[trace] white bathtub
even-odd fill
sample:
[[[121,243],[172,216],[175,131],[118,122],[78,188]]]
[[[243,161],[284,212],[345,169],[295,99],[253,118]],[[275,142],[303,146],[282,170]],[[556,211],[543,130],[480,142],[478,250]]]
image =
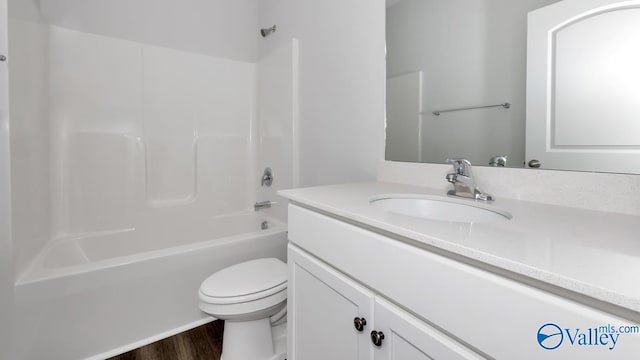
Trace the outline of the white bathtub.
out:
[[[66,360],[90,358],[106,358],[213,320],[199,311],[197,291],[201,281],[214,272],[235,263],[262,257],[276,257],[286,261],[286,226],[259,213],[246,213],[194,222],[167,221],[146,230],[127,230],[58,239],[49,244],[16,284],[15,335],[15,353],[11,360],[34,359]],[[269,227],[265,230],[261,229],[262,221],[268,221]]]

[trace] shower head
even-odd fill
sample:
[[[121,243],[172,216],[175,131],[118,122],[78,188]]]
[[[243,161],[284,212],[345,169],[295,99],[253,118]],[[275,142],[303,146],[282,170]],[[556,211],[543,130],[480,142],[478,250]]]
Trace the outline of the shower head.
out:
[[[268,28],[264,28],[260,30],[260,32],[263,37],[267,37],[268,36],[272,33],[276,31],[276,25],[271,26],[273,27]]]

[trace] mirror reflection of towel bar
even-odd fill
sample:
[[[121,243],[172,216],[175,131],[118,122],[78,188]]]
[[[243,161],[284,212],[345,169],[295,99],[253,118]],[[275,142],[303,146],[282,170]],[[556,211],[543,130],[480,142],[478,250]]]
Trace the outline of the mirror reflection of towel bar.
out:
[[[489,108],[498,107],[502,107],[508,110],[511,106],[511,104],[507,102],[505,102],[505,103],[493,105],[478,106],[466,107],[451,109],[433,111],[432,114],[438,116],[442,113],[449,112],[462,111],[476,109]]]

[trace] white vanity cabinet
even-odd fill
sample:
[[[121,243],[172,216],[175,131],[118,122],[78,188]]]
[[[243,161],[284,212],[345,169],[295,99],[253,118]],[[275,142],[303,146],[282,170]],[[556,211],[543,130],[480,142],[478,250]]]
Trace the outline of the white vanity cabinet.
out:
[[[470,264],[460,258],[453,259],[447,254],[389,233],[384,234],[354,222],[292,204],[289,208],[289,298],[288,359],[295,360],[337,359],[343,360],[368,359],[376,360],[461,359],[495,358],[500,359],[635,359],[640,353],[640,334],[621,334],[613,349],[610,339],[600,337],[610,344],[579,344],[578,334],[583,334],[586,341],[597,341],[592,330],[602,326],[639,325],[628,320]],[[543,348],[539,343],[548,344],[554,339],[559,339],[562,346],[551,350]],[[550,323],[557,324],[561,338],[554,335],[545,325]],[[372,331],[384,336],[379,347],[373,344]],[[354,323],[355,318],[367,320],[361,331],[357,330]]]
[[[370,360],[373,354],[367,334],[371,326],[374,297],[373,293],[344,276],[331,269],[314,258],[289,245],[288,258],[289,273],[288,296],[288,359],[322,360],[335,359]],[[356,329],[355,321],[359,322],[361,331]]]
[[[320,360],[328,359],[381,360],[480,359],[480,357],[440,332],[409,314],[340,273],[293,245],[289,245],[288,258],[290,275],[289,294],[289,359]]]

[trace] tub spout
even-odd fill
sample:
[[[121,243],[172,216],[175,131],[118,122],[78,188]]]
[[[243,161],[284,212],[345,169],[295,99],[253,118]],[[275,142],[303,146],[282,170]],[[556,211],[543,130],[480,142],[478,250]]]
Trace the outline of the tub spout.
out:
[[[254,210],[257,211],[264,209],[271,208],[271,206],[276,203],[274,203],[268,200],[267,201],[257,202],[254,205]]]

